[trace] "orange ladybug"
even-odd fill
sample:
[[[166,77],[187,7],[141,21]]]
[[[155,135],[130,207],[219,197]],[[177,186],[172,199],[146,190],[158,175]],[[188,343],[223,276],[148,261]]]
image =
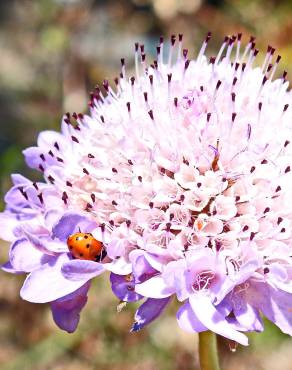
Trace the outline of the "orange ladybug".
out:
[[[91,233],[84,233],[78,232],[68,237],[67,241],[67,245],[73,257],[79,259],[97,261],[102,258],[103,244],[99,241],[95,239]]]

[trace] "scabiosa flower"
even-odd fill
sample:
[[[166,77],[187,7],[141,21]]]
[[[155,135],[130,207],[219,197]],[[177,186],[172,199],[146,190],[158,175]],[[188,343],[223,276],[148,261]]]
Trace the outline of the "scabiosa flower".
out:
[[[19,175],[13,175],[14,186],[5,197],[7,207],[1,216],[1,236],[13,242],[4,271],[29,273],[20,294],[23,298],[33,302],[51,302],[55,322],[65,330],[72,331],[76,328],[81,310],[85,304],[91,278],[107,270],[111,272],[110,279],[113,292],[122,301],[135,301],[146,298],[136,313],[132,330],[137,331],[158,317],[174,296],[182,303],[176,316],[181,329],[193,332],[210,330],[246,346],[247,338],[242,332],[263,330],[262,313],[285,333],[292,335],[291,285],[291,240],[292,152],[291,145],[292,115],[289,106],[291,99],[285,72],[281,78],[273,79],[281,57],[274,57],[275,49],[269,46],[262,66],[254,67],[257,51],[253,37],[241,51],[241,34],[225,38],[217,56],[207,59],[205,51],[210,38],[208,34],[196,59],[188,59],[188,51],[182,48],[182,35],[172,37],[167,61],[163,52],[163,38],[157,48],[157,60],[148,65],[143,45],[135,45],[136,76],[127,76],[124,58],[119,79],[115,79],[115,89],[105,80],[103,84],[105,95],[97,85],[89,100],[90,115],[65,114],[60,133],[46,131],[40,134],[37,146],[23,151],[28,165],[42,172],[45,182],[33,183]],[[67,248],[67,238],[79,231],[90,234],[104,248],[94,261]]]

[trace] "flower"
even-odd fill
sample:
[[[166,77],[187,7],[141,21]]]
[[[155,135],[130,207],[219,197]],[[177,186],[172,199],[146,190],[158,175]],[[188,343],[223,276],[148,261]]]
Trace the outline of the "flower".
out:
[[[14,186],[6,196],[7,209],[1,214],[1,236],[12,241],[8,262],[2,269],[16,273],[29,273],[21,292],[22,298],[35,302],[51,302],[55,322],[65,330],[72,331],[76,328],[81,310],[85,304],[90,280],[105,271],[109,271],[112,290],[121,301],[131,302],[146,299],[137,310],[132,331],[139,330],[159,316],[174,296],[181,304],[176,316],[181,329],[193,332],[210,330],[245,345],[249,342],[243,332],[263,330],[262,313],[285,333],[292,335],[291,284],[291,227],[292,215],[290,201],[292,194],[291,179],[292,151],[290,141],[292,129],[291,97],[285,71],[281,78],[274,79],[281,56],[274,58],[275,49],[269,46],[262,67],[253,66],[258,51],[253,37],[241,52],[241,34],[225,38],[217,56],[207,59],[205,51],[211,35],[208,34],[196,59],[190,60],[186,49],[182,50],[182,35],[172,36],[169,55],[165,62],[162,38],[157,49],[157,60],[148,66],[143,45],[135,45],[136,77],[127,77],[124,58],[119,79],[115,79],[116,89],[104,80],[105,96],[97,85],[90,97],[90,115],[65,114],[60,133],[47,131],[40,134],[37,146],[24,151],[27,164],[43,173],[45,183],[33,183],[19,175],[13,175]],[[105,252],[97,261],[74,258],[66,246],[67,238],[78,231],[90,233],[102,244]]]

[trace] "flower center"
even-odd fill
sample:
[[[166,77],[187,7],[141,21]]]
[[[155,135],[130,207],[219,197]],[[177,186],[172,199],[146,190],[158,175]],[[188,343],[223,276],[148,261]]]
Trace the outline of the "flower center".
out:
[[[211,285],[215,278],[215,274],[213,271],[207,270],[205,271],[203,271],[196,275],[195,280],[192,286],[195,291],[199,291],[205,289],[209,289]]]

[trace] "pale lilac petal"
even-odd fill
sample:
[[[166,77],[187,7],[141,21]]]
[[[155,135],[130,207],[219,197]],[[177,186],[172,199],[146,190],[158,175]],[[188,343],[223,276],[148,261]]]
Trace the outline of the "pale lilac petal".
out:
[[[20,174],[14,173],[12,174],[11,175],[11,179],[14,185],[27,185],[31,183],[31,181],[25,177]]]
[[[210,330],[231,340],[233,340],[243,345],[248,345],[248,338],[243,334],[235,330],[228,324],[223,316],[216,309],[213,305],[208,297],[201,294],[194,294],[190,296],[189,300],[191,307],[198,319],[205,326]]]
[[[99,275],[105,271],[104,265],[95,261],[74,259],[64,263],[61,269],[64,278],[77,282],[82,281],[87,281]]]
[[[71,333],[75,331],[78,325],[80,318],[80,313],[87,301],[87,295],[90,285],[91,284],[87,283],[72,293],[55,301],[51,302],[51,308],[53,316],[55,322],[61,329]]]
[[[50,130],[47,130],[43,131],[38,135],[37,144],[39,147],[43,147],[44,149],[49,148],[57,141],[59,144],[64,142],[64,136],[58,132]]]
[[[45,254],[52,255],[56,255],[63,252],[67,252],[68,250],[67,245],[61,242],[51,240],[49,237],[43,237],[41,238],[31,233],[24,227],[22,227],[22,231],[25,236],[32,245],[41,252]]]
[[[100,227],[96,227],[92,232],[93,236],[95,239],[104,243],[107,244],[111,242],[111,234],[106,230],[102,230],[104,229]]]
[[[283,332],[287,334],[292,335],[292,309],[291,307],[292,297],[291,293],[288,293],[279,289],[274,288],[268,284],[266,284],[259,282],[252,282],[249,288],[248,293],[249,300],[253,306],[257,307],[267,318],[278,326]]]
[[[281,282],[285,282],[287,280],[288,276],[286,268],[278,263],[272,263],[274,264],[270,264],[268,268],[269,269],[269,273],[268,275],[269,279],[271,277],[276,280]]]
[[[53,237],[55,237],[62,241],[67,241],[68,237],[76,232],[78,232],[80,227],[81,232],[89,232],[93,230],[93,229],[97,227],[96,223],[90,220],[85,216],[72,212],[68,212],[63,215],[60,219],[54,226],[52,230]]]
[[[20,186],[14,186],[7,192],[4,198],[5,203],[11,207],[14,208],[22,208],[26,206],[27,202],[26,200],[19,190]]]
[[[55,257],[55,262],[53,263],[43,265],[41,268],[30,273],[26,279],[20,292],[21,297],[25,300],[36,303],[44,303],[54,301],[73,292],[85,284],[88,279],[73,281],[65,278],[62,273],[61,270],[62,265],[70,259],[66,254]]]
[[[162,271],[164,266],[173,259],[168,250],[166,249],[161,248],[155,245],[151,245],[147,246],[147,252],[145,255],[145,257],[151,266],[158,271]]]
[[[188,332],[197,332],[197,333],[208,330],[198,319],[191,307],[188,301],[187,303],[186,303],[180,307],[177,313],[177,318],[178,324],[180,328]]]
[[[10,249],[9,256],[12,267],[17,271],[31,272],[32,271],[39,268],[46,263],[49,263],[54,257],[44,254],[30,244],[30,242],[25,239],[19,239],[13,243]]]
[[[124,255],[126,250],[126,246],[128,243],[126,239],[122,238],[120,239],[116,238],[112,240],[107,244],[107,255],[112,259],[118,258]],[[101,239],[98,240],[102,240],[102,236],[105,234],[101,234]]]
[[[104,266],[107,270],[116,274],[121,275],[128,274],[132,272],[132,264],[123,257],[119,257],[121,258],[116,259],[109,263],[105,263]]]
[[[11,261],[7,261],[7,262],[1,265],[1,270],[2,270],[9,273],[16,274],[22,274],[26,272],[22,271],[19,271],[14,269],[10,262]]]
[[[25,149],[22,152],[24,156],[26,164],[31,168],[36,169],[38,169],[41,162],[40,155],[42,154],[42,150],[40,148],[36,147],[29,147]]]
[[[165,267],[162,275],[165,283],[169,288],[171,287],[175,292],[178,300],[182,302],[186,300],[189,296],[190,292],[192,292],[192,285],[195,274],[191,274],[190,280],[188,280],[188,272],[189,270],[185,259],[181,259],[179,260],[170,262]]]
[[[11,242],[12,241],[16,238],[13,232],[14,229],[19,223],[15,215],[14,215],[9,212],[3,212],[1,213],[0,214],[0,236],[3,240]]]
[[[133,332],[139,331],[140,330],[160,316],[170,301],[170,297],[166,298],[160,299],[154,299],[150,298],[145,301],[138,309],[136,312],[135,317],[135,321],[131,330]]]
[[[235,316],[236,319],[242,327],[249,331],[256,331],[261,332],[264,328],[263,323],[260,316],[259,311],[250,305],[243,301],[240,307],[234,307],[233,312]]]
[[[136,301],[142,298],[142,296],[136,293],[135,290],[135,283],[132,277],[128,275],[119,275],[112,273],[111,273],[110,277],[111,287],[113,292],[121,301],[132,302]]]
[[[141,295],[150,298],[154,298],[159,299],[168,297],[174,293],[174,289],[169,287],[164,281],[162,277],[160,276],[155,276],[140,284],[137,284],[135,287],[136,292]]]
[[[145,257],[145,252],[138,250],[134,250],[130,255],[130,260],[132,264],[132,270],[134,278],[136,283],[141,283],[146,280],[150,278],[152,275],[157,274],[158,271],[153,268],[148,262]]]
[[[286,292],[292,294],[292,283],[291,279],[289,279],[287,271],[285,267],[277,263],[270,264],[268,268],[270,273],[266,274],[268,280],[270,284],[277,288]]]
[[[235,271],[233,275],[229,276],[225,279],[223,284],[220,288],[220,289],[216,295],[215,303],[218,304],[223,300],[226,295],[231,292],[234,287],[243,283],[251,277],[256,270],[260,265],[258,259],[254,259],[249,261],[245,264],[241,266],[239,271]]]

